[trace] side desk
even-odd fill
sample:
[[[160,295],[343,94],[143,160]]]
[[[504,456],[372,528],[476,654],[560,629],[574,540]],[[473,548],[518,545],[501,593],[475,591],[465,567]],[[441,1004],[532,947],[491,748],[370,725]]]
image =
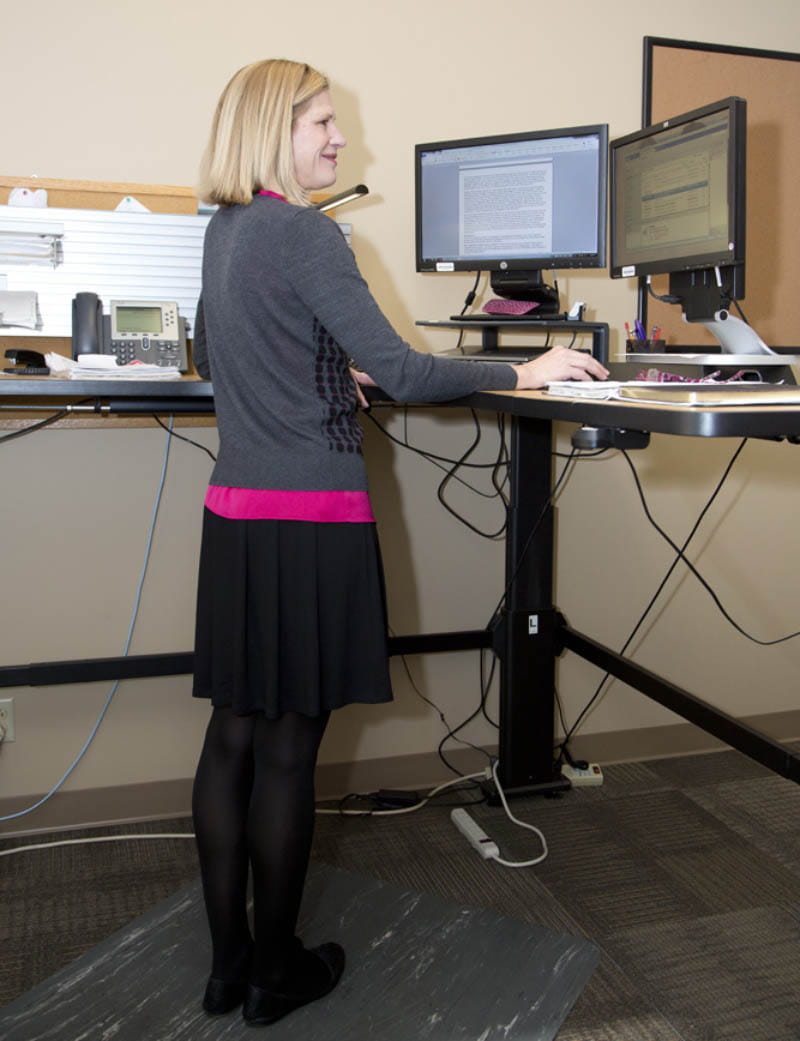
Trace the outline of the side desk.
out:
[[[556,398],[539,391],[478,393],[443,407],[468,407],[511,415],[511,467],[505,566],[506,604],[496,624],[483,630],[392,637],[391,654],[427,653],[492,647],[500,658],[500,780],[508,796],[547,792],[570,786],[553,768],[556,659],[566,650],[582,657],[784,777],[800,783],[800,756],[691,694],[569,627],[553,602],[554,552],[554,516],[551,504],[553,423],[566,422],[606,429],[696,437],[749,437],[800,440],[800,405],[692,407]],[[63,402],[81,399],[91,411],[132,414],[213,414],[213,385],[197,379],[158,382],[61,380],[50,377],[4,377],[0,379],[0,402],[24,410],[26,402],[48,400],[56,410]],[[0,666],[0,687],[35,686],[189,673],[192,669],[192,652]],[[380,391],[371,395],[376,406],[382,402]]]

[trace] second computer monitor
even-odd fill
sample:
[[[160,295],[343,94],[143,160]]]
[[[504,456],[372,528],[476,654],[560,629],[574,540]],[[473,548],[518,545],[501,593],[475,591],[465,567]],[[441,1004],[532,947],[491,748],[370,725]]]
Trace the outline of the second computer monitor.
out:
[[[670,298],[681,304],[687,320],[711,320],[716,312],[744,296],[746,201],[746,103],[742,98],[729,97],[653,125],[610,142],[611,195],[611,277],[670,274]]]

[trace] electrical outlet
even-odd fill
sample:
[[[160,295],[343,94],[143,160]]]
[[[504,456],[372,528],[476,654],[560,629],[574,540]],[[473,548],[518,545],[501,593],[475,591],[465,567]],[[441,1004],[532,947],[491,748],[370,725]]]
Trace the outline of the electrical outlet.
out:
[[[5,698],[0,700],[0,725],[5,731],[4,742],[15,741],[14,704],[14,698]]]
[[[561,770],[563,776],[568,779],[573,787],[586,786],[598,786],[603,784],[603,776],[602,771],[599,765],[591,762],[586,769],[580,769],[566,764],[562,765]]]

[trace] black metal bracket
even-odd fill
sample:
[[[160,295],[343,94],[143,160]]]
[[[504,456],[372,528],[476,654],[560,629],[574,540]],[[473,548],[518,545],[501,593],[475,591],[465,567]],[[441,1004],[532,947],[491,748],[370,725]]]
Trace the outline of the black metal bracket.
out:
[[[571,442],[575,450],[590,451],[608,448],[631,450],[645,449],[649,446],[650,434],[646,431],[632,430],[610,427],[582,426],[572,433]]]

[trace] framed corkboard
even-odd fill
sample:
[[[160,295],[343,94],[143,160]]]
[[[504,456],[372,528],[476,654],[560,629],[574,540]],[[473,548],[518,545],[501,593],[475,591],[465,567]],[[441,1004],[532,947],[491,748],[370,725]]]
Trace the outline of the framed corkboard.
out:
[[[766,343],[776,349],[796,350],[800,345],[800,323],[796,299],[800,257],[800,54],[734,47],[652,37],[644,37],[643,122],[645,126],[731,95],[745,98],[748,106],[747,221],[745,298],[740,303],[746,318]],[[679,307],[654,300],[643,291],[640,296],[640,314],[646,326],[661,325],[669,346],[710,348],[717,342],[704,328],[683,323]],[[667,276],[653,277],[653,290],[658,293],[667,293]]]

